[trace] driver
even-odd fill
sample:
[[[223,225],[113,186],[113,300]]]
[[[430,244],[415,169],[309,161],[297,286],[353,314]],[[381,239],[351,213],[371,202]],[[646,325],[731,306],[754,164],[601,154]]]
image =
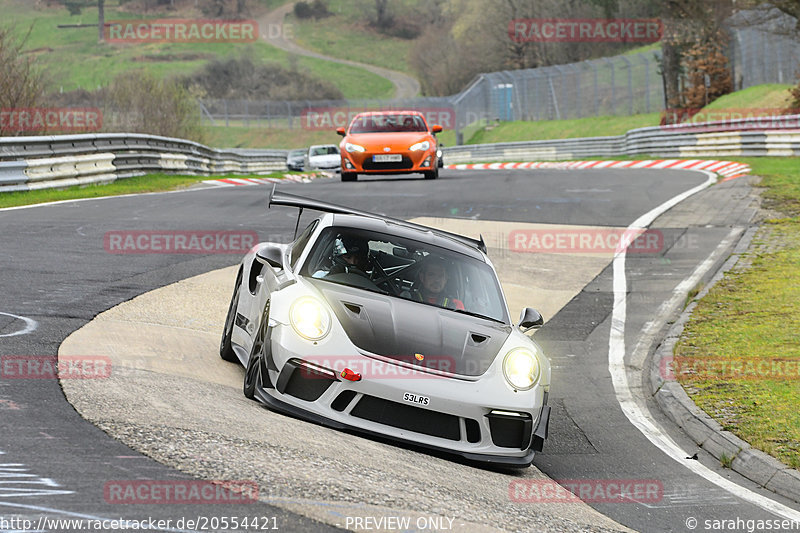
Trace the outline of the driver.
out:
[[[449,277],[448,276],[447,264],[444,259],[432,256],[425,259],[419,274],[421,285],[417,293],[418,300],[450,309],[461,310],[465,309],[463,302],[455,298],[448,296],[446,289]]]
[[[364,239],[357,237],[344,235],[339,238],[341,245],[334,258],[334,266],[329,273],[356,273],[367,277],[367,271],[369,267],[369,249],[368,242]]]

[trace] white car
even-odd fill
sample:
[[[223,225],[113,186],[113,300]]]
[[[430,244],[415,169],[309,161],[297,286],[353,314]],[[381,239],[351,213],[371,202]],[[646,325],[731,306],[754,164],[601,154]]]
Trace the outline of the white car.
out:
[[[355,431],[456,454],[475,461],[527,467],[548,436],[550,364],[542,349],[523,332],[542,325],[542,317],[536,310],[527,307],[516,325],[511,322],[502,290],[483,241],[295,195],[272,191],[269,204],[323,211],[291,244],[259,243],[241,261],[220,345],[221,358],[245,366],[244,395],[278,411],[338,429]]]
[[[306,158],[307,159],[306,170],[314,171],[315,170],[331,172],[341,172],[341,158],[338,146],[331,144],[326,145],[315,145],[309,147]]]

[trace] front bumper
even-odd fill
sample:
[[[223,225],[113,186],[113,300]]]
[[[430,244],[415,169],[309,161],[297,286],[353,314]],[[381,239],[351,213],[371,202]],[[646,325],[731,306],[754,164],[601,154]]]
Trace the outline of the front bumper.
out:
[[[437,167],[435,149],[425,151],[416,151],[392,152],[392,154],[398,154],[403,158],[398,162],[374,162],[373,156],[383,154],[375,152],[342,152],[342,171],[347,172],[369,174],[395,174],[425,172],[434,171]]]
[[[357,381],[342,379],[336,356],[325,361],[313,355],[299,356],[303,341],[295,342],[290,335],[281,335],[280,326],[273,331],[271,353],[266,365],[268,378],[256,388],[256,397],[265,404],[277,410],[336,429],[348,430],[461,456],[473,461],[523,467],[530,465],[536,452],[541,450],[548,431],[550,410],[546,403],[546,394],[538,387],[524,393],[489,391],[497,388],[491,379],[466,380],[442,377],[408,368],[399,376],[396,365],[361,355],[345,357],[347,361],[367,360],[374,373]],[[431,404],[423,406],[402,401],[405,394],[427,398]]]

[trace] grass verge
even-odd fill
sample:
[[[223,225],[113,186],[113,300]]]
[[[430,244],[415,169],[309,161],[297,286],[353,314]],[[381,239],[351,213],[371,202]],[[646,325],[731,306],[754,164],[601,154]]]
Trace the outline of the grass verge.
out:
[[[576,119],[541,121],[526,121],[504,122],[494,126],[488,126],[479,130],[472,135],[467,144],[473,144],[538,140],[588,137],[621,135],[632,129],[650,126],[658,126],[660,118],[659,112],[628,116],[591,117]]]
[[[57,201],[114,196],[127,194],[170,191],[184,188],[201,181],[211,179],[254,177],[263,178],[267,177],[282,178],[287,172],[277,172],[269,175],[248,176],[242,175],[199,176],[177,175],[158,173],[118,180],[108,184],[95,184],[84,186],[77,186],[61,189],[46,189],[4,193],[0,194],[0,208],[23,206]]]
[[[793,468],[800,468],[800,373],[800,307],[797,303],[800,299],[800,178],[796,158],[742,159],[751,166],[754,174],[762,177],[763,195],[766,206],[786,214],[780,218],[767,220],[757,235],[743,262],[748,266],[737,268],[727,274],[698,304],[675,349],[676,359],[687,358],[677,377],[695,403],[718,421],[721,425],[755,447],[772,455]]]

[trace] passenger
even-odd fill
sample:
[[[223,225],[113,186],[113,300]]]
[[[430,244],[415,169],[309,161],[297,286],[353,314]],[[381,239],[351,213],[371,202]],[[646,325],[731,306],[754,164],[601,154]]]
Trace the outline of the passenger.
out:
[[[418,300],[450,309],[461,310],[465,309],[463,302],[447,294],[446,288],[449,279],[447,265],[443,259],[435,257],[427,257],[424,262],[419,274],[421,285],[416,295]]]

